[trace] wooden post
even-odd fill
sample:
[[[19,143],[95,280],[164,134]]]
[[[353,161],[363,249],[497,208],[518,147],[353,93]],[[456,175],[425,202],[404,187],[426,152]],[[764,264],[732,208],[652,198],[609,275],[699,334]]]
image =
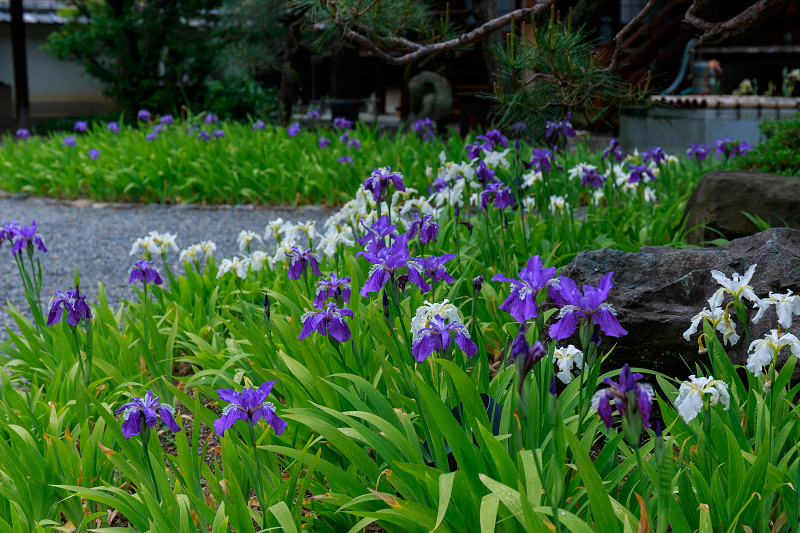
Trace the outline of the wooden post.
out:
[[[27,69],[26,48],[25,31],[23,17],[23,9],[22,0],[11,0],[10,4],[11,20],[11,33],[15,91],[18,128],[30,129],[30,110]]]

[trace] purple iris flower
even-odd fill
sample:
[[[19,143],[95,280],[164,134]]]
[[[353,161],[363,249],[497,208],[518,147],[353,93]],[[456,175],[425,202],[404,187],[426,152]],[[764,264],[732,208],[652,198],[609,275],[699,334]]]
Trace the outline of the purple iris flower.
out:
[[[240,394],[231,388],[217,390],[220,399],[229,403],[222,411],[221,417],[213,422],[214,430],[221,436],[238,421],[250,422],[254,427],[259,419],[265,419],[273,429],[277,435],[282,434],[288,424],[275,414],[275,405],[267,399],[276,381],[267,381],[257,388],[244,388]]]
[[[338,308],[334,302],[328,302],[327,307],[317,307],[317,311],[311,311],[304,314],[301,318],[303,326],[300,334],[298,340],[306,338],[311,332],[316,331],[324,336],[329,335],[338,342],[345,342],[351,338],[351,332],[349,327],[345,321],[344,317],[353,318],[353,310],[344,308]]]
[[[713,144],[717,154],[725,154],[726,150],[728,150],[728,145],[735,142],[732,138],[725,138],[716,140]]]
[[[447,184],[445,180],[441,177],[436,177],[431,186],[428,187],[429,193],[432,194],[436,193],[446,188],[447,188]]]
[[[324,136],[319,139],[318,143],[318,147],[321,149],[325,148],[329,146],[330,146],[331,142],[329,138],[325,136]]]
[[[319,109],[315,108],[311,109],[306,113],[305,118],[308,120],[319,120],[320,118],[320,114]]]
[[[37,228],[37,224],[35,220],[28,226],[23,226],[15,225],[6,227],[7,233],[10,228],[14,233],[7,237],[10,241],[13,237],[13,246],[11,250],[11,254],[21,253],[22,249],[27,249],[29,245],[34,246],[43,253],[47,253],[47,249],[44,244],[42,236],[36,232]]]
[[[346,130],[349,130],[353,128],[353,121],[348,120],[344,117],[336,117],[333,122],[333,125],[338,128]]]
[[[215,129],[212,133],[212,136],[216,138],[224,138],[225,136],[225,134],[223,130],[219,129]]]
[[[197,140],[201,140],[208,141],[210,140],[210,133],[207,131],[199,131],[197,135]]]
[[[157,269],[153,265],[153,261],[138,260],[130,270],[129,269],[130,275],[128,282],[129,285],[138,280],[145,284],[152,283],[158,285],[162,285],[163,281],[160,277]]]
[[[132,401],[124,404],[114,412],[117,414],[123,411],[121,430],[124,437],[128,439],[135,435],[140,434],[143,428],[143,421],[151,428],[153,428],[158,418],[173,432],[179,432],[181,429],[174,420],[173,416],[175,412],[171,406],[158,402],[160,397],[154,396],[152,391],[148,391],[144,398],[133,397]]]
[[[513,125],[512,130],[512,134],[517,138],[523,135],[527,134],[528,129],[526,124],[522,121],[518,121]]]
[[[556,140],[560,138],[572,138],[576,136],[576,133],[570,121],[571,117],[571,111],[564,120],[558,121],[546,121],[546,138],[552,140]]]
[[[550,326],[549,333],[550,337],[556,340],[562,340],[571,336],[577,328],[579,318],[592,322],[599,327],[604,334],[619,338],[628,332],[621,326],[616,316],[616,312],[610,303],[605,302],[609,291],[613,286],[612,277],[614,272],[609,272],[601,278],[596,287],[583,285],[583,294],[572,279],[564,277],[559,277],[556,282],[549,284],[548,294],[561,308],[557,316],[557,322]]]
[[[357,149],[361,149],[361,145],[360,141],[356,138],[352,138],[349,142],[348,144],[348,148]]]
[[[536,171],[541,172],[549,172],[554,167],[555,161],[554,154],[548,149],[532,148],[532,158],[528,165]]]
[[[485,282],[485,278],[483,274],[479,274],[477,277],[473,278],[472,282],[473,286],[473,293],[475,294],[479,293],[482,289],[483,285]]]
[[[368,228],[363,221],[360,221],[361,226],[365,229],[365,235],[355,240],[362,246],[366,246],[367,250],[372,253],[376,253],[380,250],[386,247],[386,237],[396,238],[396,234],[397,225],[392,225],[387,215],[383,215]],[[414,237],[409,236],[409,239]]]
[[[3,241],[7,240],[12,243],[16,231],[20,225],[17,222],[13,221],[9,223],[3,222],[0,226],[0,246],[2,246]]]
[[[356,256],[362,256],[374,265],[369,272],[369,277],[360,290],[361,296],[366,297],[372,292],[378,292],[390,281],[397,282],[403,268],[407,270],[408,281],[413,282],[423,293],[429,291],[430,287],[422,277],[419,265],[410,260],[410,256],[408,248],[408,234],[401,234],[394,241],[391,246],[382,249],[374,253],[369,251],[358,252]]]
[[[16,137],[19,139],[26,139],[30,137],[30,131],[24,128],[19,128],[16,133]]]
[[[348,142],[350,138],[350,134],[347,132],[343,132],[339,137],[339,141],[344,144]]]
[[[455,340],[456,344],[465,354],[469,358],[477,353],[477,346],[470,338],[469,334],[464,325],[457,321],[445,322],[443,317],[437,314],[424,328],[420,329],[412,345],[412,354],[418,363],[425,361],[433,352],[445,353],[451,345],[451,335]]]
[[[145,109],[140,109],[137,115],[138,120],[145,122],[149,122],[151,119],[151,115],[149,111]]]
[[[752,146],[743,141],[734,140],[727,138],[726,139],[714,142],[717,147],[717,153],[724,154],[727,159],[744,155],[752,148]]]
[[[437,242],[437,237],[439,229],[438,223],[434,221],[432,215],[424,215],[421,219],[417,213],[416,218],[410,223],[408,230],[409,239],[412,239],[419,235],[419,242],[422,244],[426,244],[430,242]]]
[[[667,155],[661,147],[654,147],[644,154],[644,162],[647,163],[652,160],[654,163],[659,164],[666,160]]]
[[[262,120],[257,120],[253,125],[253,131],[262,130],[266,129],[265,128],[265,122]]]
[[[447,271],[445,264],[449,261],[456,257],[453,253],[449,253],[438,256],[430,256],[426,258],[414,258],[410,260],[414,262],[421,268],[423,275],[428,277],[433,284],[443,279],[447,284],[451,283],[455,280]]]
[[[299,123],[300,122],[296,122],[292,124],[287,128],[287,132],[289,137],[293,137],[301,133],[301,127]]]
[[[152,141],[156,139],[160,131],[160,129],[154,129],[148,133],[144,138],[148,141]]]
[[[402,174],[391,171],[391,166],[384,169],[375,168],[372,175],[365,180],[364,185],[364,189],[373,193],[373,200],[377,202],[383,202],[388,193],[389,183],[393,184],[397,191],[406,191]]]
[[[349,156],[345,155],[345,156],[340,157],[336,160],[340,163],[345,164],[345,163],[349,164],[353,164],[353,159]]]
[[[507,278],[499,274],[493,276],[492,281],[508,282],[512,284],[511,292],[506,300],[498,308],[507,312],[521,324],[538,315],[538,309],[535,301],[538,291],[545,287],[556,271],[555,267],[543,268],[541,257],[535,254],[528,261],[526,265],[519,272],[518,279]]]
[[[471,160],[480,157],[482,149],[484,145],[478,141],[473,142],[475,143],[468,144],[464,147],[468,150],[468,158]]]
[[[74,126],[73,131],[79,132],[83,132],[87,131],[88,127],[88,121],[76,121],[75,125]]]
[[[627,157],[626,153],[622,151],[618,139],[613,138],[610,142],[608,147],[606,148],[602,157],[602,160],[609,159],[613,157],[616,162],[619,163]]]
[[[119,131],[119,123],[117,122],[109,122],[106,127],[106,130],[110,131],[114,133],[118,133]]]
[[[328,298],[334,299],[341,306],[344,302],[349,303],[351,296],[350,277],[338,278],[335,273],[330,273],[330,279],[323,279],[317,283],[318,287],[316,291],[314,302],[315,307],[322,309]]]
[[[161,125],[167,125],[174,124],[174,119],[172,115],[168,114],[161,117],[160,122]]]
[[[479,209],[486,209],[488,205],[494,203],[498,209],[504,209],[513,205],[514,205],[514,199],[510,187],[505,186],[502,182],[498,183],[491,183],[487,184],[485,190],[480,193],[481,202],[480,203]]]
[[[309,266],[315,275],[322,275],[318,265],[319,257],[308,248],[301,251],[296,245],[288,255],[289,261],[288,277],[292,280],[298,280],[303,274]]]
[[[691,159],[696,156],[699,161],[704,161],[709,154],[711,149],[709,145],[705,143],[697,144],[693,142],[690,147],[687,151],[687,158]]]
[[[215,124],[219,122],[219,119],[217,115],[213,113],[210,113],[206,115],[205,119],[205,123],[210,124]]]
[[[548,353],[547,349],[540,341],[536,341],[532,346],[528,343],[524,330],[521,330],[515,338],[511,348],[511,356],[514,358],[516,370],[519,377],[519,386],[518,391],[521,392],[523,387],[526,383],[525,379],[533,368],[535,364],[542,360]]]
[[[591,168],[584,168],[581,174],[581,186],[602,187],[604,182],[605,182],[606,178],[595,169]]]
[[[430,118],[426,117],[423,119],[419,119],[413,123],[413,130],[422,137],[423,141],[427,142],[433,140],[435,137],[435,124]]]
[[[490,151],[498,147],[504,148],[508,146],[508,138],[497,129],[488,131],[485,135],[478,135],[476,139],[484,142],[483,149]]]
[[[86,293],[80,295],[78,285],[73,289],[69,289],[65,295],[62,291],[55,291],[56,296],[50,301],[47,326],[52,326],[59,322],[66,310],[66,321],[72,327],[77,327],[82,320],[92,319],[92,313],[90,308],[86,301]]]
[[[76,144],[76,140],[75,136],[65,136],[62,142],[62,147],[67,146],[74,147]]]
[[[483,184],[492,183],[499,181],[495,175],[495,171],[488,167],[484,161],[480,161],[476,170],[476,176],[478,181]]]
[[[597,391],[592,399],[592,407],[597,409],[598,413],[605,425],[607,432],[614,424],[613,413],[614,409],[621,415],[627,440],[638,443],[642,427],[646,429],[650,427],[650,417],[654,395],[653,387],[648,384],[637,382],[643,377],[641,373],[632,373],[629,365],[625,364],[620,373],[619,382],[615,382],[610,378],[606,378],[602,381],[608,387]],[[610,401],[614,402],[613,407]]]
[[[93,148],[88,151],[88,157],[93,160],[98,160],[100,156],[100,150],[98,150]]]
[[[630,176],[628,180],[629,183],[637,183],[641,181],[646,177],[654,181],[655,177],[650,169],[645,165],[632,165],[628,164],[630,171]]]

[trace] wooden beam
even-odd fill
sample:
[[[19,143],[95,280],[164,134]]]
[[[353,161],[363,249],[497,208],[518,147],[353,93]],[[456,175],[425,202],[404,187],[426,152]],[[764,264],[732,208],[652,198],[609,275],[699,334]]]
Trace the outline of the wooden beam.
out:
[[[23,16],[23,9],[22,0],[11,0],[10,4],[11,20],[11,34],[15,91],[18,127],[21,128],[30,129],[30,109],[27,68],[25,30]]]

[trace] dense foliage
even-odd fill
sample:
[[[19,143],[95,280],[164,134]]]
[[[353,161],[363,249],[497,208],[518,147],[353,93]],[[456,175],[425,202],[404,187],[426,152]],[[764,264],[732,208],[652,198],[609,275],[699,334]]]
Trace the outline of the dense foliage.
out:
[[[164,110],[170,110],[197,102],[204,83],[210,71],[214,52],[210,39],[215,24],[211,11],[220,5],[220,0],[183,0],[179,2],[171,0],[74,0],[62,13],[70,17],[70,21],[48,37],[47,48],[55,57],[80,63],[89,75],[99,81],[105,93],[127,111],[134,112],[143,106]]]
[[[719,164],[706,157],[709,147],[695,147],[690,162],[654,150],[626,155],[613,143],[603,155],[536,149],[519,153],[499,131],[491,131],[466,147],[461,163],[442,155],[425,159],[432,190],[421,196],[398,166],[367,171],[353,198],[319,228],[311,222],[270,221],[265,228],[244,228],[239,236],[240,256],[220,260],[211,241],[188,246],[181,253],[185,273],[171,272],[166,257],[179,251],[176,235],[152,233],[133,242],[131,271],[118,273],[137,288],[135,300],[109,304],[102,288],[67,287],[43,307],[39,258],[53,229],[8,222],[0,228],[0,245],[17,263],[32,319],[10,308],[15,323],[0,351],[9,358],[0,378],[0,532],[57,531],[256,532],[261,530],[359,532],[375,522],[389,532],[703,531],[796,531],[800,518],[797,389],[788,387],[800,341],[788,332],[800,303],[795,295],[754,295],[748,283],[758,272],[754,264],[744,276],[714,273],[721,286],[695,317],[686,317],[687,354],[699,346],[709,354],[709,366],[683,385],[666,376],[603,365],[614,339],[626,334],[607,298],[614,290],[612,273],[581,289],[555,269],[577,251],[606,244],[627,248],[644,242],[680,243],[681,230],[670,225],[686,194],[686,174]],[[723,345],[747,340],[748,302],[779,317],[782,330],[753,342],[744,380],[726,357]],[[551,143],[575,134],[567,121],[549,125]]]
[[[742,169],[779,174],[800,176],[800,115],[788,119],[761,122],[760,130],[765,140],[743,157],[737,159],[736,167]]]

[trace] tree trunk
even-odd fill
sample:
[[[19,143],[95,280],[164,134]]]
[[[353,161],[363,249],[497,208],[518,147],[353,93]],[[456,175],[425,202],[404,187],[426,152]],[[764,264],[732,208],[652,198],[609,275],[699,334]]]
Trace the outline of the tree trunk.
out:
[[[30,129],[31,125],[26,51],[25,29],[24,25],[22,0],[11,0],[10,6],[11,16],[11,32],[14,78],[17,118],[19,128]]]
[[[497,67],[497,63],[492,50],[495,44],[499,43],[501,39],[500,31],[496,31],[489,34],[485,39],[481,41],[480,45],[486,68],[488,79],[490,84],[495,80]],[[496,4],[496,0],[473,0],[473,14],[476,20],[476,26],[479,26],[494,19],[497,15]]]

